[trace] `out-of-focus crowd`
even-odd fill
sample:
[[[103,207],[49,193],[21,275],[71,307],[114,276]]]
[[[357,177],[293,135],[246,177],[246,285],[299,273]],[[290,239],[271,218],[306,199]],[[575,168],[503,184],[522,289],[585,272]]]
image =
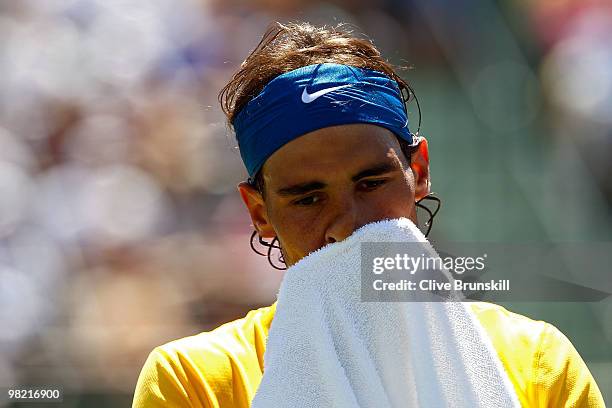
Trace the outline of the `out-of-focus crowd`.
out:
[[[612,199],[612,8],[603,1],[559,1],[531,0],[527,2],[378,0],[374,1],[232,0],[25,0],[0,3],[0,385],[61,383],[69,393],[131,394],[139,369],[151,348],[167,341],[203,331],[241,316],[247,309],[272,303],[282,275],[249,249],[250,221],[234,188],[245,176],[236,144],[217,101],[217,95],[272,21],[302,20],[332,24],[347,21],[371,37],[391,62],[413,64],[431,84],[455,77],[467,81],[469,68],[485,38],[474,40],[474,27],[460,24],[462,14],[485,26],[489,19],[478,11],[491,9],[503,17],[504,26],[533,70],[526,74],[541,92],[546,118],[542,119],[540,141],[548,146],[571,146],[579,152],[589,196],[599,197],[595,205],[608,210]],[[474,79],[474,115],[489,123],[506,123],[509,119],[498,112],[506,106],[483,92],[489,78],[486,72]],[[423,101],[425,132],[436,116],[436,101]],[[440,161],[434,169],[434,177],[448,169]],[[445,235],[443,222],[436,233]],[[444,143],[444,134],[437,136],[439,145]]]

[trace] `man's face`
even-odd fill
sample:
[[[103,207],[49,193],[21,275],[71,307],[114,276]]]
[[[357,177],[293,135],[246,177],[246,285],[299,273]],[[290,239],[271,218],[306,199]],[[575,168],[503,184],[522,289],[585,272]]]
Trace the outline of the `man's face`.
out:
[[[262,237],[278,237],[286,264],[290,266],[305,256],[327,244],[343,240],[364,224],[384,219],[406,217],[416,223],[415,201],[428,193],[429,184],[427,145],[424,140],[412,157],[412,165],[405,157],[394,134],[385,128],[368,124],[351,124],[320,129],[300,137],[285,145],[268,158],[262,170],[265,188],[264,197],[245,183],[240,184],[239,189],[251,215],[254,225]]]

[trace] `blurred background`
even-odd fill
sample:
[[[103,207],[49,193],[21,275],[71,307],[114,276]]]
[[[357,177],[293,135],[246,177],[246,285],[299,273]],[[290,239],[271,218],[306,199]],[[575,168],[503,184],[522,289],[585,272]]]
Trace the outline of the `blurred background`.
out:
[[[66,407],[114,407],[130,405],[137,376],[149,352],[158,344],[206,330],[244,315],[248,310],[273,303],[282,274],[249,249],[250,221],[235,189],[246,176],[235,144],[216,99],[219,91],[256,43],[270,22],[304,20],[319,24],[350,23],[357,33],[369,36],[391,62],[412,67],[402,73],[417,92],[423,113],[421,132],[430,142],[433,189],[444,201],[431,236],[439,240],[511,242],[612,242],[612,3],[608,0],[352,0],[322,1],[286,0],[0,0],[0,385],[63,384]],[[591,369],[608,403],[612,403],[612,300],[593,303],[519,303],[507,305],[511,310],[555,324],[570,338]],[[413,129],[416,123],[416,105],[410,107]]]

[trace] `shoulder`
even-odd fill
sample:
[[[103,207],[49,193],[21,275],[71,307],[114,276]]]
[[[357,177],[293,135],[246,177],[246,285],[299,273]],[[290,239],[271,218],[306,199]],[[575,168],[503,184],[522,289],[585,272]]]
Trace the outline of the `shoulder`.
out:
[[[275,309],[274,305],[250,311],[246,316],[223,325],[211,331],[175,340],[155,348],[148,357],[139,376],[134,398],[134,406],[155,406],[155,402],[160,402],[161,406],[183,405],[188,406],[217,406],[227,399],[239,397],[232,392],[237,387],[244,393],[249,394],[254,383],[259,384],[263,367],[263,355],[268,331]]]
[[[552,324],[514,313],[499,305],[483,302],[470,303],[471,309],[489,336],[496,351],[517,392],[519,398],[524,405],[533,406],[566,406],[579,407],[584,406],[595,407],[604,406],[600,391],[586,365],[568,338]]]
[[[228,359],[228,355],[236,357],[240,357],[242,353],[248,352],[257,345],[257,337],[262,334],[267,334],[274,312],[276,304],[249,311],[244,317],[224,324],[210,331],[172,341],[156,348],[160,352],[174,359],[179,359],[186,363],[197,363],[204,357],[210,362],[219,359]]]
[[[511,344],[515,347],[520,347],[521,351],[535,353],[544,333],[552,329],[557,330],[551,325],[543,321],[533,319],[510,311],[500,305],[484,302],[470,302],[471,309],[495,345],[502,344]]]

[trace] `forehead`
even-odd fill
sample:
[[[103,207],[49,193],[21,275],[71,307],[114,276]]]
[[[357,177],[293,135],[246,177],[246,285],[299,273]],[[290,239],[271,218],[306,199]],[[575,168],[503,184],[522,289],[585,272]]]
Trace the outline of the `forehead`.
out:
[[[294,182],[317,177],[329,177],[334,175],[351,174],[356,169],[383,162],[396,161],[401,154],[399,143],[395,135],[389,130],[383,127],[370,124],[350,124],[324,128],[306,134],[288,143],[275,152],[266,162],[263,168],[263,173],[266,183],[275,183]]]

